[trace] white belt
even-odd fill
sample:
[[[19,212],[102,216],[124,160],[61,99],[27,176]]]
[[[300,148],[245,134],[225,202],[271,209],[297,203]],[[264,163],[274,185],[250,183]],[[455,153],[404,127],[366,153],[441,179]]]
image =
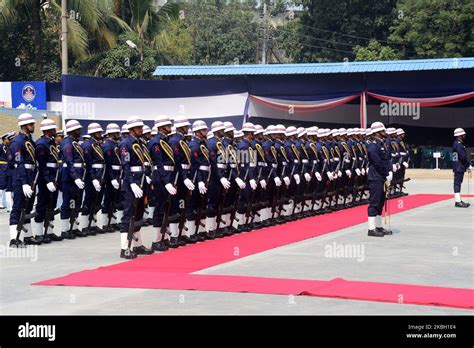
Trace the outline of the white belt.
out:
[[[266,166],[266,163],[264,162],[258,162],[257,164],[260,166]]]
[[[302,163],[309,163],[308,159],[304,159],[303,158]]]
[[[400,155],[404,156],[408,154],[405,152],[400,152]]]
[[[282,165],[285,165],[285,167],[288,163],[286,161],[282,161]]]
[[[345,159],[343,160],[347,163],[350,163],[350,160],[349,159]]]
[[[359,161],[362,161],[364,159],[361,157],[359,157]]]
[[[58,166],[58,164],[56,163],[47,163],[46,166],[50,168],[57,168]]]
[[[249,166],[252,167],[256,167],[256,164],[251,162],[250,164],[249,162]]]
[[[131,172],[139,172],[143,171],[143,168],[140,166],[131,166],[130,168]]]
[[[300,163],[298,162],[300,161],[295,159],[294,162],[296,164]]]
[[[31,164],[24,164],[24,167],[27,169],[35,169],[35,165]]]
[[[217,166],[218,168],[225,169],[226,167],[226,165],[221,163],[218,163]]]
[[[277,164],[276,163],[272,163],[272,166],[273,168],[277,168]]]
[[[398,155],[394,153],[391,154],[392,157],[396,157]]]
[[[73,163],[73,167],[79,168],[83,168],[84,164],[82,163]],[[66,168],[67,168],[67,163],[63,163],[63,167]]]
[[[235,168],[238,166],[235,164],[229,164],[230,168]]]
[[[210,166],[206,166],[202,165],[200,167],[199,165],[199,170],[208,171],[210,170]]]
[[[144,162],[144,166],[150,166],[150,163],[148,162]]]
[[[163,166],[164,170],[169,171],[174,171],[174,168],[176,167],[172,166]]]
[[[112,170],[121,170],[121,166],[117,165],[113,165],[111,166]]]
[[[317,160],[313,160],[313,164],[317,164],[318,161]]]
[[[333,160],[338,162],[339,161],[341,160],[338,158],[334,158]]]
[[[181,167],[186,170],[189,170],[191,166],[192,165],[186,164],[181,164]]]
[[[91,167],[96,169],[100,169],[104,168],[104,164],[92,164],[92,165]]]

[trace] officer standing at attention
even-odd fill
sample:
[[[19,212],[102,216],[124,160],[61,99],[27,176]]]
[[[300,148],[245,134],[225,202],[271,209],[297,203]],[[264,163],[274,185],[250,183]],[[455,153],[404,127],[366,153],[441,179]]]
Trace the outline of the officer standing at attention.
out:
[[[130,222],[133,213],[133,204],[135,199],[138,199],[138,203],[134,218],[138,224],[142,219],[144,211],[144,191],[145,159],[139,139],[142,135],[144,123],[139,117],[130,117],[127,121],[128,137],[120,143],[119,151],[121,156],[123,179],[121,190],[123,194],[124,212],[120,230],[121,234],[121,250],[120,257],[128,259],[135,258],[139,255],[149,255],[154,251],[143,246],[140,233],[140,226],[133,226],[134,236],[132,243],[133,248],[129,254],[125,253],[128,248],[128,233]]]
[[[48,243],[52,241],[61,241],[63,238],[53,233],[44,235],[44,223],[47,209],[54,210],[56,206],[58,192],[57,191],[57,173],[59,165],[59,153],[55,143],[56,125],[54,121],[50,119],[44,119],[41,123],[41,129],[43,134],[36,142],[36,156],[38,164],[38,169],[39,173],[37,186],[38,190],[36,210],[37,214],[35,221],[32,225],[33,233],[38,244],[44,243]]]
[[[75,239],[77,234],[78,238],[88,236],[78,229],[74,228],[77,223],[77,216],[74,217],[74,221],[69,221],[74,208],[81,205],[82,197],[81,190],[83,190],[85,185],[84,180],[85,165],[83,151],[78,142],[81,134],[82,125],[76,120],[71,120],[66,123],[67,138],[66,136],[60,145],[60,158],[62,162],[60,169],[60,175],[61,189],[63,196],[63,201],[60,209],[61,225],[61,236],[66,239]]]
[[[389,152],[384,145],[384,137],[386,137],[386,129],[382,122],[374,122],[371,126],[371,130],[373,141],[367,147],[369,163],[368,180],[369,194],[370,192],[368,211],[368,226],[369,224],[368,236],[381,237],[385,235],[392,234],[392,232],[387,230],[382,227],[382,218],[381,216],[385,198],[384,187],[385,180],[389,185],[393,177],[393,173],[391,170],[391,160]]]
[[[7,151],[7,158],[11,171],[13,195],[13,204],[9,222],[10,228],[10,247],[21,247],[22,243],[17,240],[17,226],[20,221],[21,209],[27,199],[27,205],[24,213],[29,214],[32,209],[34,201],[34,181],[36,169],[35,146],[32,137],[35,127],[35,121],[32,115],[28,113],[23,113],[18,118],[18,125],[20,129],[18,136],[13,139]],[[27,230],[24,235],[20,234],[20,241],[24,239],[25,243],[37,244],[31,237],[31,227],[29,219],[25,219],[23,227]]]
[[[104,198],[102,210],[102,214],[103,228],[104,232],[114,232],[114,230],[119,229],[117,225],[121,220],[122,210],[120,216],[118,210],[115,216],[114,212],[120,197],[119,192],[121,177],[121,161],[118,149],[118,142],[120,139],[120,127],[114,123],[109,123],[106,128],[106,133],[107,139],[102,146],[104,154],[105,166],[105,183]],[[109,227],[108,225],[107,227],[109,214],[112,216]]]
[[[466,150],[463,142],[466,136],[466,132],[462,128],[458,128],[454,130],[454,137],[456,138],[453,145],[453,161],[454,183],[455,207],[466,208],[470,206],[470,204],[462,201],[461,198],[461,185],[463,181],[464,173],[466,170],[471,171],[472,167],[469,163]]]
[[[7,158],[7,151],[11,141],[16,135],[16,132],[12,131],[1,136],[2,142],[0,145],[0,209],[4,209],[6,207],[2,205],[5,198],[7,213],[11,211],[12,203],[11,184],[9,185],[8,165]]]

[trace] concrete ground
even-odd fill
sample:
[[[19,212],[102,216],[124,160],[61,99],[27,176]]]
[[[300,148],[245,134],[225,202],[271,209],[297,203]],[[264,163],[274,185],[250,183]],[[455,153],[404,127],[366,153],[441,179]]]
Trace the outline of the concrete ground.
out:
[[[31,283],[79,271],[122,262],[118,257],[119,233],[90,237],[41,246],[30,257],[14,258],[7,254],[5,248],[8,242],[8,215],[3,211],[0,216],[0,314],[8,315],[21,314],[97,314],[112,315],[116,314],[213,315],[243,315],[272,314],[307,315],[366,315],[375,314],[398,315],[402,314],[415,315],[437,314],[441,315],[472,314],[469,310],[439,307],[312,297],[219,292],[70,287],[30,286]],[[392,237],[370,238],[366,236],[366,224],[361,224],[322,236],[274,249],[204,270],[197,273],[243,275],[324,280],[336,278],[355,280],[466,288],[473,288],[473,260],[474,206],[468,209],[454,209],[453,201],[449,200],[418,208],[392,216],[391,227],[396,232]],[[408,181],[407,190],[411,193],[452,193],[452,182],[448,180],[420,180]],[[325,256],[325,250],[334,245],[351,245],[365,248],[357,258],[330,258]],[[146,227],[143,234],[149,244],[151,228]],[[467,180],[463,185],[463,193],[468,193]],[[474,193],[474,185],[471,180],[470,193]]]

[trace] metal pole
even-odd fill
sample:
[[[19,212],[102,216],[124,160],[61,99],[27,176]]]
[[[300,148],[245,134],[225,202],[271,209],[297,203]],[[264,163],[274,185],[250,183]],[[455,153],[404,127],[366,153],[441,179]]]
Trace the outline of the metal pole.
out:
[[[266,64],[266,60],[267,42],[267,5],[265,2],[264,5],[263,11],[264,17],[264,35],[262,49],[262,64]]]
[[[67,0],[62,0],[61,3],[61,28],[62,26],[61,33],[61,52],[62,70],[62,74],[64,75],[68,74],[68,53],[67,36],[68,32],[67,25]]]

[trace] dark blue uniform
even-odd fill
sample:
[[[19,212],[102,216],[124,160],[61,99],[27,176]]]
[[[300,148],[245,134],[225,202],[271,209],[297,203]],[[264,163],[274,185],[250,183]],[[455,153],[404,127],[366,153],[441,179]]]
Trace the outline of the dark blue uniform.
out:
[[[104,181],[105,179],[104,197],[102,211],[103,214],[108,214],[111,207],[112,207],[112,214],[115,210],[115,208],[121,197],[111,183],[112,180],[117,180],[120,184],[121,178],[121,161],[118,146],[116,142],[111,139],[107,139],[102,146],[103,151],[104,155],[105,165],[105,172]],[[114,203],[110,202],[113,198]]]
[[[262,148],[264,153],[265,165],[263,172],[263,176],[267,181],[267,187],[263,194],[263,198],[267,205],[271,207],[273,195],[275,194],[276,186],[274,181],[275,177],[279,176],[278,167],[278,156],[277,151],[275,146],[275,142],[268,138],[262,143]]]
[[[223,144],[221,140],[216,137],[214,137],[209,140],[208,144],[209,150],[209,159],[211,167],[211,174],[208,194],[209,198],[208,205],[208,217],[212,218],[216,217],[217,213],[218,205],[220,196],[223,189],[220,179],[224,177],[228,179],[227,170],[227,162],[225,161],[227,154]]]
[[[205,138],[201,140],[194,136],[189,143],[189,147],[191,152],[191,164],[190,177],[196,177],[195,181],[196,189],[194,190],[188,205],[187,211],[187,215],[190,220],[195,218],[195,211],[198,207],[200,200],[200,194],[197,186],[199,182],[203,182],[207,185],[209,190],[209,185],[208,180],[210,180],[210,170],[209,151],[207,147],[207,142]]]
[[[36,157],[38,165],[38,171],[39,171],[37,187],[38,187],[38,192],[36,209],[37,215],[34,220],[37,222],[44,222],[44,221],[50,198],[54,205],[49,209],[54,209],[56,205],[58,190],[51,192],[48,190],[46,185],[51,182],[58,186],[57,177],[59,165],[59,154],[54,138],[49,138],[43,135],[36,142]]]
[[[161,227],[164,214],[164,203],[167,201],[169,194],[164,186],[170,183],[174,184],[177,168],[176,168],[173,150],[167,142],[167,137],[164,133],[159,133],[152,138],[148,144],[148,147],[152,162],[152,183],[154,191],[153,193],[155,197],[155,208],[153,216],[153,227]]]
[[[246,210],[246,204],[251,196],[252,189],[248,183],[251,179],[257,181],[257,176],[258,174],[256,170],[257,162],[256,153],[252,146],[250,141],[246,139],[242,139],[242,140],[238,142],[236,147],[240,158],[245,159],[239,163],[240,167],[239,178],[247,183],[246,188],[240,192],[238,212],[243,214]],[[241,224],[243,222],[238,222]]]
[[[469,166],[469,162],[467,157],[467,153],[464,145],[460,140],[456,140],[453,145],[453,161],[454,183],[454,193],[460,193],[461,185],[463,181],[464,173]]]
[[[7,155],[6,150],[7,152],[7,147],[2,144],[0,144],[0,190],[6,190],[7,186],[7,176],[8,168]],[[1,201],[0,204],[2,203]]]
[[[63,199],[61,207],[61,214],[60,212],[61,219],[68,219],[71,217],[72,207],[81,204],[82,196],[78,194],[80,190],[74,182],[77,178],[83,180],[85,171],[84,167],[85,163],[83,151],[78,142],[68,135],[60,144],[60,159],[62,162],[60,169],[60,174],[61,190],[63,194]]]
[[[384,141],[378,138],[375,138],[367,147],[369,164],[368,175],[368,185],[370,193],[368,212],[368,217],[374,217],[382,214],[382,212],[384,201],[384,183],[391,170],[391,161],[389,152],[386,147]]]
[[[145,169],[144,163],[145,159],[143,152],[142,147],[138,139],[131,135],[121,141],[119,145],[119,150],[121,158],[122,168],[122,175],[123,175],[121,188],[124,206],[124,214],[121,223],[120,232],[124,233],[128,232],[132,212],[133,204],[135,197],[130,185],[133,183],[137,184],[142,190],[143,188]],[[135,217],[135,221],[137,222],[142,220],[144,211],[144,203],[145,197],[143,196],[138,201],[137,209]],[[138,232],[141,228],[137,226],[134,230],[134,232]]]
[[[86,168],[85,185],[85,195],[82,210],[82,215],[89,215],[95,201],[96,209],[99,208],[102,196],[103,189],[102,187],[100,192],[95,191],[92,181],[97,179],[102,186],[103,176],[104,178],[105,163],[104,154],[101,146],[95,139],[91,137],[90,140],[84,142],[82,146]],[[94,216],[96,212],[92,212]]]

